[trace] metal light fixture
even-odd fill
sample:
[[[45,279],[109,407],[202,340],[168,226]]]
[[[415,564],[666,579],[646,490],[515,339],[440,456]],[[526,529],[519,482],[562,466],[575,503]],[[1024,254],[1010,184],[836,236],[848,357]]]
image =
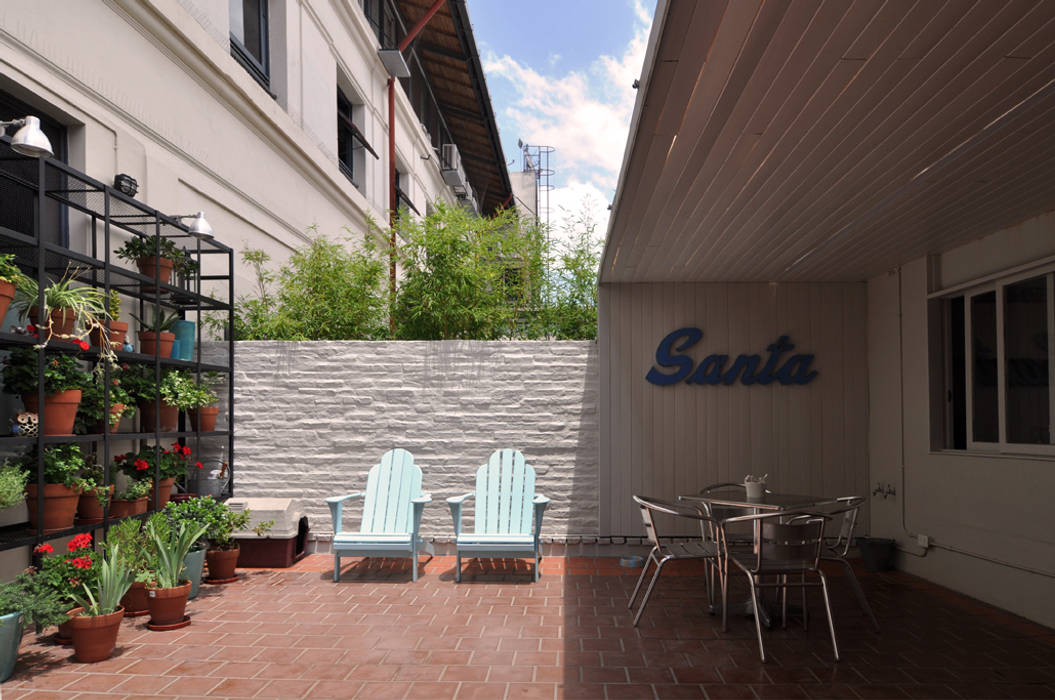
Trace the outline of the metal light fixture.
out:
[[[402,53],[399,49],[378,49],[378,55],[389,75],[394,78],[411,78],[411,73],[409,67]]]
[[[178,215],[173,218],[178,220],[189,219],[193,219],[188,228],[189,235],[202,239],[211,239],[214,237],[212,228],[205,218],[203,212],[200,211],[195,214],[187,215]]]
[[[6,121],[0,121],[0,130],[4,130],[11,125],[20,127],[12,137],[11,148],[20,154],[33,157],[50,157],[54,155],[51,143],[40,127],[40,119],[34,116],[27,116],[21,119]]]
[[[132,177],[124,173],[120,173],[115,176],[113,185],[117,190],[130,197],[134,197],[137,193],[138,189],[138,182]]]

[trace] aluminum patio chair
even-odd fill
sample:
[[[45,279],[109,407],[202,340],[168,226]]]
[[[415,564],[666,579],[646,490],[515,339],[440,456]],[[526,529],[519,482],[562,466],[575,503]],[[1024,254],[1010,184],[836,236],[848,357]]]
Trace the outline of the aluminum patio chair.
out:
[[[871,620],[874,627],[878,632],[880,627],[861,585],[848,558],[848,552],[853,542],[853,537],[859,510],[865,499],[858,496],[838,497],[836,506],[832,509],[825,509],[825,514],[834,517],[842,515],[840,530],[837,537],[825,545],[828,552],[820,557],[824,561],[831,561],[840,563],[845,569],[849,581],[861,608]]]
[[[749,523],[757,526],[758,542],[754,552],[731,554],[726,558],[726,562],[731,560],[748,578],[753,606],[756,611],[760,610],[760,588],[779,588],[781,593],[782,621],[786,627],[787,609],[787,587],[801,587],[803,591],[803,607],[805,611],[805,590],[809,587],[821,587],[835,661],[840,660],[833,621],[826,577],[819,567],[824,541],[824,525],[829,516],[814,513],[792,512],[769,512],[753,515],[738,516],[722,521],[723,529],[730,524]],[[761,615],[756,613],[754,617],[761,661],[766,660],[763,642]],[[721,578],[722,586],[723,630],[726,629],[726,612],[728,573],[728,567]],[[820,580],[815,582],[807,579],[811,574]],[[776,577],[774,582],[765,581],[763,577]],[[790,580],[791,576],[797,576],[799,580]]]
[[[722,569],[720,563],[721,549],[720,524],[700,507],[648,497],[634,495],[633,499],[639,506],[644,528],[652,547],[627,606],[631,611],[651,564],[655,563],[656,567],[633,621],[633,626],[637,626],[664,566],[671,560],[703,559],[712,564],[705,579],[709,604],[713,611],[714,595],[713,571],[717,571],[720,578]],[[656,525],[656,514],[687,518],[698,522],[701,533],[700,540],[688,542],[663,542]],[[714,538],[713,533],[720,533]]]

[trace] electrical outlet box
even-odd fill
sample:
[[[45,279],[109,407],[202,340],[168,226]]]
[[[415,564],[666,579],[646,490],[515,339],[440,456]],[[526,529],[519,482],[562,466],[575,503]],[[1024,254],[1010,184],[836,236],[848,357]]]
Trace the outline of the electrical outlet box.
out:
[[[929,536],[924,534],[917,534],[917,542],[920,547],[925,549],[929,548]]]

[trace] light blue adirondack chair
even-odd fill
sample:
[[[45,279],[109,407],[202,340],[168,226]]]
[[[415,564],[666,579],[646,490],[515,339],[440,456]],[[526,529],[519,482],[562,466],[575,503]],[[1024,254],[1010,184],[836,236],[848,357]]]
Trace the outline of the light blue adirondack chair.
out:
[[[540,550],[539,539],[543,515],[549,499],[535,493],[535,472],[518,450],[504,449],[493,452],[487,463],[477,470],[476,491],[447,499],[454,520],[457,559],[456,582],[461,580],[461,556],[481,558],[533,557],[535,562],[534,577],[537,582],[539,578]],[[461,510],[465,499],[476,495],[474,533],[463,532]]]
[[[419,535],[420,522],[425,504],[431,501],[431,496],[421,492],[422,471],[414,462],[412,454],[404,449],[395,449],[382,454],[381,461],[370,469],[365,492],[357,492],[325,499],[330,509],[333,523],[334,581],[339,581],[341,556],[392,557],[412,557],[412,580],[418,579],[418,552],[432,554],[432,545],[421,542]],[[365,497],[361,524],[358,533],[343,530],[342,510],[345,499]]]

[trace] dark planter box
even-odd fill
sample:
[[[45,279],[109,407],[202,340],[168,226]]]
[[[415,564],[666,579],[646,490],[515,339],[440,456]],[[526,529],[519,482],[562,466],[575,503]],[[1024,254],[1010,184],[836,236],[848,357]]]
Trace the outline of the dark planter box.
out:
[[[303,558],[306,554],[306,545],[309,528],[307,518],[303,516],[299,521],[297,534],[287,537],[276,537],[266,536],[262,538],[238,538],[240,552],[238,560],[238,567],[257,568],[286,568]]]

